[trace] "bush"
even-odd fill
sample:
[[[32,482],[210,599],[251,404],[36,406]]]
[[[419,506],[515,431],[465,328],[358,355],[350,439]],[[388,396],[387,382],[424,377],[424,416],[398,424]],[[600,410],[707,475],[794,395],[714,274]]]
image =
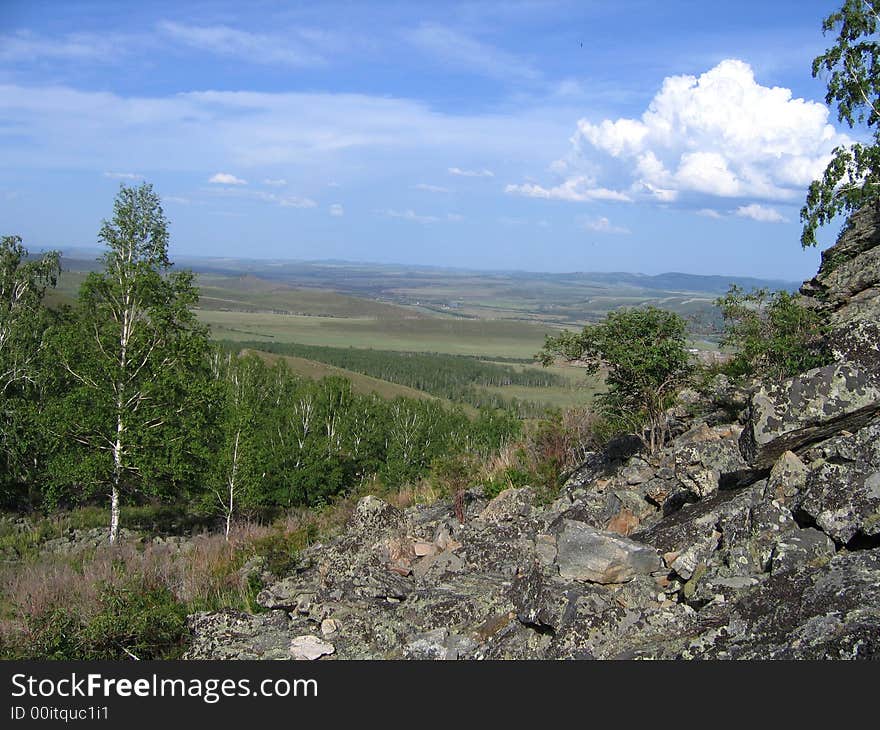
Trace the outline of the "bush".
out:
[[[795,295],[783,290],[772,292],[766,289],[757,289],[747,294],[738,285],[732,285],[726,295],[714,302],[721,310],[726,325],[722,345],[733,349],[736,353],[725,369],[728,375],[735,377],[749,376],[786,378],[829,363],[831,358],[827,342],[828,325],[818,311],[804,306]]]

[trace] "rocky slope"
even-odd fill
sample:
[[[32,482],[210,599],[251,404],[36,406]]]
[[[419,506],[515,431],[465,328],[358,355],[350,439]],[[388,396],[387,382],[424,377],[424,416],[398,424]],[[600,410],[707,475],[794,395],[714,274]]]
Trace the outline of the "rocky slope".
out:
[[[679,435],[657,455],[639,454],[624,440],[591,457],[571,475],[554,504],[538,505],[530,488],[508,490],[489,502],[476,490],[468,492],[464,523],[460,523],[450,502],[401,511],[373,496],[362,499],[342,536],[304,552],[297,572],[266,586],[257,599],[267,611],[253,615],[229,611],[193,615],[190,658],[343,659],[366,658],[452,659],[529,658],[872,658],[880,653],[880,346],[876,321],[880,315],[880,208],[860,212],[835,246],[825,253],[819,274],[801,290],[814,305],[828,309],[834,324],[835,363],[743,394],[718,377],[708,402],[686,392],[673,413]]]

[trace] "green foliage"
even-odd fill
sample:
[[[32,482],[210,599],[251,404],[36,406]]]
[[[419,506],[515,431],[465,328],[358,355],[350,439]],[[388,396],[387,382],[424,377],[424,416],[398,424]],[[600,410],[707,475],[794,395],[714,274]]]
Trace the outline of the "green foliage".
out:
[[[106,585],[101,592],[97,611],[91,615],[79,615],[72,609],[59,605],[37,614],[27,616],[27,641],[0,646],[0,657],[9,659],[72,660],[129,660],[133,656],[143,660],[179,658],[185,646],[187,608],[165,587],[144,588],[133,582],[121,585]]]
[[[50,363],[44,352],[44,333],[53,316],[43,305],[43,297],[47,289],[55,287],[60,270],[58,253],[54,252],[35,258],[30,257],[19,236],[2,236],[0,240],[0,503],[12,504],[21,501],[26,494],[25,484],[34,481],[43,450],[35,428],[39,415],[39,402],[45,391]]]
[[[851,212],[880,197],[880,106],[880,45],[876,36],[880,0],[845,0],[842,7],[823,20],[823,33],[838,30],[836,43],[813,61],[812,70],[814,78],[825,73],[827,86],[826,103],[837,107],[837,117],[852,127],[863,124],[872,132],[872,142],[865,144],[858,142],[846,147],[837,147],[821,178],[811,183],[801,214],[803,225],[801,240],[803,248],[816,245],[816,230],[842,212]]]
[[[651,452],[661,446],[666,436],[666,420],[664,414],[677,392],[687,381],[694,367],[686,345],[686,324],[678,314],[651,307],[640,309],[623,309],[609,314],[603,323],[585,326],[580,333],[565,331],[555,336],[547,336],[544,349],[536,356],[547,366],[560,356],[566,360],[584,362],[588,373],[597,373],[601,368],[607,369],[606,381],[608,392],[599,397],[599,404],[608,419],[620,425],[621,429],[638,432]],[[646,424],[647,436],[642,433],[641,425]]]
[[[732,284],[727,294],[715,301],[721,310],[726,326],[721,345],[734,349],[736,353],[725,369],[729,375],[786,378],[832,361],[826,341],[827,326],[818,312],[802,305],[796,296],[786,291],[769,292],[765,289],[757,289],[747,294],[738,286]]]

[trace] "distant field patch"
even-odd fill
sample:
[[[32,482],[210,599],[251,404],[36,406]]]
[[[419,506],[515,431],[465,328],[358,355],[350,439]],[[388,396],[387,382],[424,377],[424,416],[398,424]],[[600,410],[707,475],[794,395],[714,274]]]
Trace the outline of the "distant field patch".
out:
[[[530,359],[543,345],[545,336],[550,330],[547,326],[517,321],[442,319],[437,318],[384,320],[365,318],[317,317],[263,313],[219,311],[201,309],[197,313],[200,320],[211,327],[213,338],[236,341],[260,339],[278,342],[295,342],[303,344],[468,355],[484,357],[521,358]]]

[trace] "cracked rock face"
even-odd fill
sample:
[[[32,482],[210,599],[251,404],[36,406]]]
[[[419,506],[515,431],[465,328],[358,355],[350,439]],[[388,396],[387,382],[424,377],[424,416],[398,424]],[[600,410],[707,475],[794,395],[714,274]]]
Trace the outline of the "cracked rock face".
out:
[[[740,439],[740,447],[745,458],[753,467],[769,469],[785,451],[799,452],[816,442],[832,437],[840,431],[854,431],[869,423],[880,414],[880,388],[876,387],[865,372],[845,363],[839,363],[812,370],[780,383],[766,385],[758,389],[750,400],[748,421]]]

